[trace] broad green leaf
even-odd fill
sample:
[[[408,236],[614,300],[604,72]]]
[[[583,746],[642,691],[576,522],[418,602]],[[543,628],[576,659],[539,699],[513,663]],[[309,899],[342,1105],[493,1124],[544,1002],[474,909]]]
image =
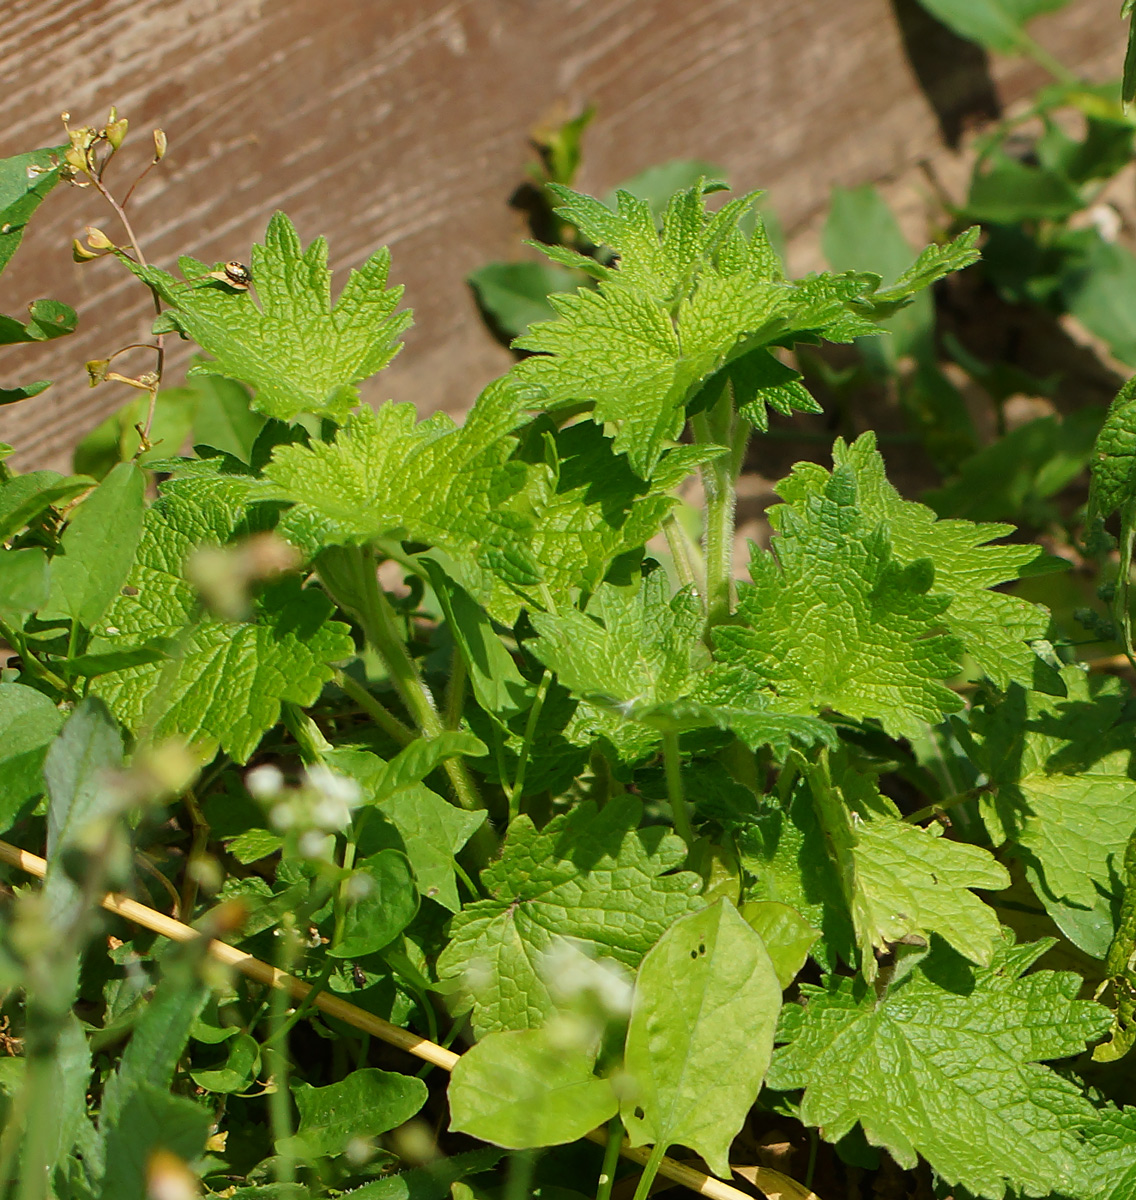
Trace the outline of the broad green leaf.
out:
[[[355,648],[345,624],[330,620],[333,607],[324,594],[288,576],[266,585],[253,604],[252,620],[232,624],[201,613],[197,595],[184,575],[184,562],[196,546],[226,543],[245,513],[217,498],[200,504],[166,484],[166,494],[147,512],[137,556],[124,592],[116,598],[90,646],[91,653],[121,652],[164,638],[174,639],[177,647],[169,661],[143,664],[100,677],[93,687],[133,732],[149,729],[158,737],[176,734],[201,744],[204,753],[219,746],[238,762],[247,761],[265,731],[278,720],[282,700],[302,706],[311,704],[333,672],[331,663],[352,657]]]
[[[461,1056],[454,1068],[447,1092],[451,1116],[451,1129],[512,1150],[564,1144],[576,1141],[615,1115],[619,1104],[611,1082],[594,1074],[596,1051],[558,1041],[554,1029],[537,1028],[489,1033]]]
[[[8,480],[0,485],[0,540],[6,541],[49,507],[66,503],[94,486],[96,481],[85,476],[64,477],[56,472],[44,470],[31,472]]]
[[[555,818],[539,832],[526,815],[512,821],[501,857],[482,872],[482,883],[492,898],[468,904],[452,921],[450,942],[437,961],[440,980],[456,982],[473,1008],[473,1025],[478,1037],[495,1030],[537,1027],[550,1014],[552,1006],[547,982],[542,976],[541,959],[557,938],[569,937],[601,957],[610,957],[632,969],[676,917],[701,908],[699,877],[689,872],[674,873],[686,855],[681,841],[658,827],[640,832],[641,804],[631,796],[612,797],[601,811],[588,801]]]
[[[123,743],[120,731],[100,699],[89,697],[77,705],[47,752],[43,768],[49,799],[47,810],[47,872],[44,889],[53,922],[63,927],[74,918],[85,902],[82,889],[65,871],[62,860],[66,851],[84,845],[85,837],[118,811],[123,801],[114,777],[122,767]]]
[[[1046,637],[1050,615],[1038,605],[991,590],[998,585],[1016,578],[1044,552],[1035,544],[988,544],[1013,532],[1012,526],[937,519],[931,508],[905,500],[887,480],[873,434],[863,434],[850,447],[840,438],[833,448],[834,468],[849,470],[855,480],[856,505],[868,522],[885,522],[894,562],[910,570],[922,559],[935,567],[928,595],[949,602],[941,623],[960,640],[985,673],[1003,688],[1013,679],[1032,680],[1035,658],[1029,642]],[[833,478],[817,464],[801,463],[776,489],[796,511],[811,498],[818,499]],[[784,509],[773,508],[770,519],[777,523]]]
[[[171,961],[172,955],[167,955],[164,975],[144,1009],[115,1072],[107,1082],[103,1097],[100,1120],[105,1127],[113,1126],[128,1111],[132,1098],[143,1088],[168,1089],[191,1034],[210,994],[209,988],[202,978],[196,958],[188,955]]]
[[[149,395],[140,395],[109,416],[82,439],[75,449],[72,461],[74,470],[100,478],[105,477],[118,463],[135,461],[140,465],[147,466],[178,452],[189,437],[195,414],[196,396],[190,388],[171,388],[162,390],[157,394],[149,438],[154,448],[140,453],[141,443],[139,428],[145,422],[149,409]]]
[[[1067,274],[1062,283],[1062,297],[1070,313],[1093,334],[1104,340],[1115,357],[1130,366],[1136,366],[1136,319],[1131,308],[1136,301],[1136,256],[1123,245],[1098,239],[1075,272]]]
[[[1136,97],[1136,12],[1126,0],[1122,9],[1122,16],[1129,20],[1128,36],[1123,73],[1121,93],[1121,99],[1126,109]]]
[[[419,903],[418,893],[407,856],[394,849],[384,849],[357,864],[346,884],[351,900],[346,910],[342,938],[327,950],[332,957],[355,959],[373,953],[389,943],[409,924],[417,912]]]
[[[64,146],[41,149],[0,160],[0,272],[4,269],[20,244],[28,222],[43,200],[60,181],[59,160]]]
[[[1125,847],[1136,824],[1136,783],[1129,760],[1134,726],[1123,708],[1124,696],[1114,681],[1091,684],[1084,672],[1070,666],[1060,673],[1068,695],[1061,697],[1014,687],[998,702],[972,713],[971,725],[978,742],[971,753],[977,765],[987,773],[993,788],[982,809],[995,845],[1008,840],[1026,860],[1027,873],[1039,898],[1064,933],[1085,952],[1103,959],[1113,934],[1113,907],[1119,903]]]
[[[719,1176],[730,1177],[729,1149],[757,1096],[770,1061],[781,1000],[781,985],[761,939],[728,902],[722,900],[673,924],[645,957],[638,973],[633,1011],[626,1042],[625,1065],[633,1090],[621,1103],[621,1112],[632,1146],[681,1144],[701,1154]]]
[[[187,386],[195,394],[196,402],[193,423],[194,444],[201,444],[232,455],[247,464],[251,464],[253,447],[259,434],[265,425],[265,418],[252,408],[252,398],[247,389],[235,382],[222,377],[203,373],[190,381]]]
[[[39,1131],[47,1144],[44,1161],[49,1164],[56,1179],[64,1174],[78,1134],[87,1114],[87,1094],[91,1079],[91,1053],[83,1026],[73,1012],[66,1012],[54,1041],[49,1064],[38,1069],[49,1071],[52,1077],[54,1102],[48,1113],[40,1112],[40,1119],[47,1126]]]
[[[685,420],[685,406],[706,378],[754,346],[791,341],[795,333],[816,332],[840,339],[875,328],[852,313],[849,302],[878,285],[878,276],[818,277],[788,284],[760,223],[749,238],[737,224],[756,197],[740,196],[712,214],[706,212],[701,188],[696,186],[671,197],[659,232],[649,205],[626,192],[618,193],[615,213],[595,199],[554,186],[563,204],[556,210],[598,245],[606,245],[619,255],[618,265],[586,267],[600,279],[598,289],[548,297],[560,319],[535,325],[515,345],[536,354],[516,365],[513,375],[542,389],[544,406],[553,409],[584,402],[593,404],[592,419],[616,429],[614,447],[638,475],[649,479],[663,453],[677,439]],[[584,265],[546,248],[555,261]]]
[[[450,633],[461,653],[475,698],[486,712],[503,720],[529,707],[532,701],[532,688],[520,673],[516,663],[496,633],[485,610],[474,601],[467,591],[450,578],[438,564],[426,558],[424,562],[436,595],[443,608]]]
[[[226,1094],[248,1090],[259,1068],[260,1050],[257,1041],[248,1034],[234,1031],[237,1035],[230,1041],[226,1059],[223,1065],[214,1068],[191,1070],[189,1074],[196,1084],[210,1092]]]
[[[8,316],[0,315],[0,345],[47,341],[73,332],[77,323],[77,313],[67,305],[57,301],[42,299],[34,302],[28,306],[30,320],[25,323]]]
[[[50,585],[50,569],[45,550],[37,545],[15,550],[0,550],[0,614],[6,621],[17,617],[17,624],[23,624],[18,618],[24,614],[37,611],[46,604]]]
[[[247,384],[255,390],[253,404],[258,412],[287,422],[304,413],[342,420],[358,400],[356,384],[383,369],[398,351],[398,337],[410,325],[410,314],[396,311],[403,289],[386,287],[391,256],[385,248],[378,251],[358,270],[353,270],[333,306],[325,240],[319,237],[304,251],[294,226],[280,211],[270,219],[263,245],[254,245],[251,264],[256,302],[251,291],[239,291],[209,277],[210,266],[187,258],[179,261],[185,284],[157,268],[132,267],[175,310],[169,315],[179,330],[199,344],[214,360],[191,367],[191,375],[221,376]]]
[[[308,1158],[339,1155],[353,1138],[371,1138],[395,1128],[410,1119],[421,1108],[427,1097],[426,1085],[418,1078],[371,1068],[364,1068],[353,1072],[340,1082],[317,1088],[299,1081],[293,1085],[293,1094],[299,1114],[297,1133],[276,1146],[277,1152]]]
[[[460,908],[454,868],[455,856],[488,818],[485,812],[466,812],[449,803],[424,785],[414,785],[400,790],[379,804],[380,811],[395,825],[402,839],[420,894],[456,913]]]
[[[0,682],[0,832],[9,829],[25,805],[44,791],[43,764],[48,749],[63,723],[65,717],[45,695],[19,683]]]
[[[979,43],[989,49],[1005,53],[1021,50],[1025,24],[1035,16],[1061,8],[1067,0],[919,0],[923,7],[961,36]]]
[[[126,581],[137,550],[144,516],[145,474],[133,463],[123,463],[113,469],[99,486],[91,492],[73,514],[61,538],[60,551],[52,559],[50,597],[40,615],[45,618],[64,617],[91,629],[101,618]]]
[[[387,403],[376,411],[366,407],[352,415],[333,443],[279,446],[264,471],[267,497],[293,502],[294,508],[284,516],[282,531],[307,545],[363,544],[384,538],[413,540],[437,547],[468,565],[478,579],[495,545],[512,540],[510,502],[523,485],[527,469],[521,464],[507,462],[516,442],[509,436],[526,402],[522,391],[507,382],[489,386],[460,428],[442,413],[418,422],[412,405]]]
[[[1061,172],[1027,164],[998,151],[976,166],[964,210],[965,219],[1000,225],[1014,225],[1036,220],[1063,221],[1085,206],[1084,200],[1076,186]]]
[[[691,588],[670,597],[663,571],[656,571],[644,579],[637,593],[603,583],[590,598],[586,614],[574,608],[532,615],[532,623],[540,636],[529,645],[535,655],[555,671],[563,684],[581,698],[606,710],[616,722],[639,723],[659,731],[693,728],[732,728],[752,746],[768,741],[780,750],[787,749],[790,738],[808,744],[829,739],[829,731],[822,723],[799,718],[792,722],[766,712],[767,698],[760,693],[728,693],[708,680],[709,657],[702,641],[705,617]]]
[[[935,569],[925,556],[905,564],[897,560],[885,524],[861,508],[860,488],[853,466],[844,463],[835,469],[820,494],[811,493],[777,511],[777,532],[770,551],[753,550],[750,567],[753,584],[739,584],[738,615],[743,624],[715,629],[716,657],[754,690],[773,694],[772,711],[809,715],[827,707],[857,718],[876,718],[892,736],[914,735],[963,703],[942,681],[957,673],[961,642],[940,630],[950,598],[931,595]]]
[[[788,988],[806,962],[811,949],[821,935],[819,931],[809,924],[801,914],[787,904],[771,901],[748,901],[739,910],[742,916],[761,938],[776,972],[782,990]]]
[[[1136,375],[1123,386],[1111,404],[1097,440],[1093,455],[1089,504],[1090,516],[1105,519],[1136,497]]]
[[[1091,408],[1068,414],[1062,419],[1047,416],[1018,427],[965,460],[957,477],[946,486],[924,493],[925,502],[941,516],[981,521],[1019,520],[1035,526],[1046,524],[1056,510],[1045,502],[1072,482],[1092,462],[1093,443],[1100,430],[1103,418],[1101,409]]]
[[[874,781],[851,770],[839,772],[831,782],[823,769],[808,770],[811,790],[833,867],[842,887],[860,949],[861,968],[869,981],[876,979],[876,954],[886,954],[897,942],[926,941],[936,932],[969,960],[988,967],[1000,942],[1000,924],[994,911],[973,894],[972,889],[1002,890],[1010,885],[1009,872],[985,849],[945,839],[935,831],[906,823],[880,795]]]
[[[186,1161],[196,1159],[203,1151],[214,1120],[212,1110],[147,1083],[133,1093],[127,1105],[109,1128],[104,1129],[106,1169],[102,1185],[101,1200],[120,1200],[124,1197],[139,1197],[146,1195],[148,1167],[155,1151],[165,1150]]]
[[[41,380],[30,384],[13,388],[0,388],[0,406],[19,402],[33,397],[40,394],[50,386],[50,381]]]
[[[879,998],[873,989],[852,979],[829,977],[823,986],[801,985],[805,1003],[785,1006],[777,1040],[788,1043],[775,1053],[766,1083],[777,1090],[805,1089],[799,1116],[835,1143],[860,1122],[869,1143],[885,1147],[901,1167],[913,1169],[920,1154],[946,1183],[997,1200],[1009,1189],[1031,1195],[1081,1195],[1087,1148],[1078,1131],[1096,1121],[1096,1111],[1077,1085],[1038,1064],[1079,1053],[1108,1027],[1109,1013],[1096,1003],[1076,999],[1082,981],[1076,974],[1043,971],[1022,975],[1050,943],[1003,947],[989,967],[976,969],[941,945]]]
[[[569,291],[580,284],[580,277],[577,273],[560,267],[527,261],[489,263],[467,276],[467,282],[473,290],[480,306],[499,335],[512,339],[524,333],[533,322],[555,319],[556,314],[547,299],[550,293]]]

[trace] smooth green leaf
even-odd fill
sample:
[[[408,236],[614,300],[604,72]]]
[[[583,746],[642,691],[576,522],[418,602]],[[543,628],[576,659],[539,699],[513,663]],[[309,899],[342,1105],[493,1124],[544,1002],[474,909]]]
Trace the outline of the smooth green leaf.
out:
[[[893,985],[882,999],[871,988],[847,978],[829,977],[824,986],[801,985],[806,1003],[785,1008],[777,1039],[788,1044],[776,1052],[766,1083],[777,1090],[805,1089],[800,1118],[835,1143],[860,1122],[869,1143],[885,1147],[901,1167],[913,1169],[920,1154],[946,1183],[997,1200],[1009,1189],[1032,1195],[1080,1195],[1087,1148],[1076,1130],[1096,1120],[1096,1110],[1075,1084],[1038,1064],[1076,1054],[1106,1030],[1110,1014],[1096,1003],[1075,999],[1082,981],[1076,974],[1045,971],[1022,974],[1049,945],[1045,942],[1027,946],[1006,944],[989,967],[976,969],[942,947]]]
[[[96,481],[85,476],[64,477],[56,472],[43,470],[31,472],[8,480],[0,485],[0,540],[6,541],[50,506],[63,505],[94,486]]]
[[[47,341],[73,332],[77,323],[77,313],[67,305],[57,301],[42,299],[34,302],[28,306],[30,321],[23,323],[11,317],[0,315],[0,345]]]
[[[782,990],[788,988],[806,962],[811,949],[821,935],[820,931],[811,926],[801,914],[787,904],[773,901],[750,901],[740,906],[740,914],[761,938],[776,972]]]
[[[456,1193],[451,1193],[452,1185],[469,1176],[480,1174],[491,1169],[504,1154],[500,1149],[484,1147],[440,1159],[424,1166],[368,1183],[347,1194],[354,1200],[452,1200],[457,1200]]]
[[[625,1065],[634,1090],[621,1103],[621,1112],[632,1146],[681,1144],[701,1154],[719,1176],[730,1177],[729,1149],[755,1100],[770,1060],[781,999],[781,985],[761,939],[728,902],[722,900],[673,924],[644,959],[636,980],[635,1001],[626,1042]]]
[[[144,1085],[136,1091],[113,1125],[104,1130],[106,1167],[100,1200],[118,1200],[145,1195],[149,1162],[156,1151],[165,1150],[188,1162],[197,1158],[203,1150],[213,1122],[213,1115],[210,1109],[151,1085]]]
[[[98,622],[126,581],[137,550],[144,516],[145,474],[133,463],[122,463],[111,471],[105,479],[74,512],[61,538],[60,551],[52,558],[50,595],[41,617],[66,617],[90,629]]]
[[[44,548],[36,546],[15,550],[0,550],[0,614],[6,619],[37,611],[46,604],[50,585],[49,563]]]
[[[1070,313],[1093,334],[1105,340],[1114,356],[1129,366],[1136,366],[1136,317],[1132,308],[1136,303],[1136,256],[1122,244],[1097,239],[1077,270],[1067,273],[1062,282],[1062,297]]]
[[[454,1069],[448,1089],[451,1129],[512,1150],[574,1142],[615,1115],[619,1104],[610,1081],[594,1075],[596,1051],[558,1041],[554,1029],[536,1028],[490,1033],[462,1055]]]
[[[658,827],[640,832],[641,804],[630,796],[612,797],[601,811],[587,801],[538,830],[526,815],[512,821],[501,857],[482,872],[482,883],[493,898],[468,904],[452,921],[450,942],[438,959],[439,978],[458,984],[473,1007],[473,1025],[478,1036],[500,1029],[532,1028],[542,1024],[553,1008],[547,982],[542,973],[541,959],[558,938],[571,938],[601,957],[609,957],[632,968],[675,918],[702,907],[699,877],[689,872],[674,873],[686,856],[681,841]]]
[[[347,881],[348,895],[352,898],[346,910],[342,938],[327,950],[331,956],[339,958],[361,958],[378,950],[393,940],[413,919],[418,909],[418,893],[407,857],[395,849],[385,849],[360,861]]]
[[[299,1122],[296,1134],[277,1145],[277,1152],[309,1158],[338,1155],[343,1152],[348,1142],[355,1138],[371,1138],[395,1128],[410,1119],[421,1108],[427,1097],[426,1085],[418,1078],[371,1068],[364,1068],[353,1072],[340,1082],[319,1088],[299,1081],[293,1085],[293,1094],[299,1114]]]
[[[247,1034],[234,1031],[236,1035],[230,1042],[226,1060],[223,1065],[214,1068],[191,1070],[189,1075],[197,1085],[211,1092],[226,1094],[248,1090],[255,1076],[260,1064],[260,1049],[255,1039]]]
[[[467,282],[473,290],[480,306],[500,334],[511,339],[524,333],[533,322],[554,319],[556,314],[547,298],[550,293],[569,291],[580,284],[578,273],[559,267],[528,261],[488,263],[467,276]]]
[[[44,791],[43,764],[48,748],[63,724],[64,716],[45,695],[20,683],[0,682],[0,831],[10,828],[25,805]]]
[[[132,267],[175,310],[169,315],[178,328],[212,356],[212,361],[191,367],[191,375],[221,376],[249,385],[256,392],[252,403],[258,412],[285,421],[306,413],[341,421],[359,399],[355,385],[386,367],[399,348],[398,337],[411,323],[410,313],[396,312],[403,288],[387,288],[390,254],[382,248],[350,275],[334,306],[331,301],[327,242],[319,237],[304,251],[294,225],[279,211],[269,221],[264,244],[253,245],[251,266],[257,303],[251,291],[241,291],[209,278],[210,266],[188,258],[178,263],[188,282],[180,283],[161,269]]]
[[[923,7],[961,36],[996,51],[1008,53],[1021,49],[1025,24],[1035,16],[1061,8],[1067,0],[919,0]]]
[[[0,160],[0,272],[5,268],[21,242],[27,223],[44,199],[60,181],[59,158],[65,148],[61,146],[37,150]]]

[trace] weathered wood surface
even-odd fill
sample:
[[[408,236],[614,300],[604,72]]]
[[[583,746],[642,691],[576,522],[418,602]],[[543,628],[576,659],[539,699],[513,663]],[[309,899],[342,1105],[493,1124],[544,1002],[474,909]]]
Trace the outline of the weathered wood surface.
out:
[[[825,206],[830,186],[881,179],[942,148],[966,122],[1028,92],[1044,79],[1036,67],[1019,62],[986,63],[981,54],[930,24],[911,0],[397,0],[6,0],[0,47],[0,155],[56,143],[63,108],[79,123],[101,121],[112,102],[131,119],[143,157],[152,125],[168,131],[171,155],[140,189],[132,209],[150,258],[165,266],[182,252],[208,260],[243,258],[275,208],[288,210],[306,239],[326,233],[336,268],[356,263],[386,242],[417,322],[403,352],[370,393],[459,411],[510,358],[484,331],[463,280],[468,271],[492,258],[517,256],[524,220],[507,202],[530,157],[526,132],[553,104],[595,102],[600,113],[588,135],[582,187],[605,190],[622,178],[667,158],[697,156],[723,164],[737,187],[765,186],[791,234]],[[68,243],[89,222],[110,228],[114,220],[91,191],[59,188],[0,284],[0,311],[16,312],[37,295],[65,299],[80,310],[81,333],[60,343],[4,353],[0,380],[56,379],[55,386],[38,398],[0,411],[0,439],[19,446],[18,466],[63,465],[76,438],[131,396],[122,387],[87,388],[83,364],[145,334],[150,317],[146,296],[111,263],[73,266]],[[1036,24],[1036,35],[1069,65],[1095,79],[1119,73],[1123,35],[1115,0],[1075,0],[1065,11]],[[169,379],[185,369],[187,350],[176,349]]]

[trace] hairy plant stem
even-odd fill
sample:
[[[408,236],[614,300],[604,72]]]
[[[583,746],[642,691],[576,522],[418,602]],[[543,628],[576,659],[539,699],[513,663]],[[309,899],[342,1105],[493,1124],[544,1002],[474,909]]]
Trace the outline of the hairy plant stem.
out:
[[[522,791],[527,767],[531,754],[540,715],[552,681],[552,672],[545,668],[532,706],[527,717],[515,778],[509,794],[509,815],[510,823],[519,814]]]
[[[727,452],[702,467],[706,504],[704,545],[707,631],[729,619],[734,603],[733,552],[736,509],[736,484],[751,430],[749,423],[734,413],[731,391],[726,387],[709,412],[693,417],[691,424],[698,444],[726,446]]]
[[[633,1200],[646,1200],[658,1173],[659,1167],[665,1155],[666,1146],[658,1142],[652,1149],[634,1194]]]
[[[608,1124],[607,1141],[597,1187],[596,1200],[610,1200],[615,1180],[615,1173],[620,1154],[623,1132],[622,1122],[617,1114]]]
[[[368,642],[384,661],[396,691],[426,738],[437,738],[443,731],[443,725],[432,695],[420,675],[398,631],[394,611],[379,585],[373,557],[367,548],[352,547],[358,593],[363,598],[359,616]],[[459,758],[449,758],[443,764],[459,805],[466,810],[475,811],[484,807],[475,785]]]
[[[0,637],[14,650],[18,653],[23,664],[28,673],[59,691],[73,696],[73,689],[68,683],[41,663],[27,648],[26,643],[21,634],[0,620]]]
[[[668,798],[671,806],[675,830],[690,849],[695,841],[688,807],[685,798],[681,772],[682,762],[677,733],[669,732],[663,734],[663,750]]]
[[[273,1085],[268,1101],[270,1126],[273,1143],[277,1145],[292,1135],[292,1118],[289,1079],[288,1031],[291,1027],[288,1021],[289,996],[283,989],[274,988],[270,997],[269,1014],[269,1036],[263,1046]],[[276,966],[285,974],[291,975],[298,953],[299,936],[294,915],[287,913],[280,927],[280,945]],[[276,1181],[283,1184],[295,1183],[295,1160],[291,1154],[279,1151],[273,1165]]]
[[[682,586],[692,585],[702,594],[705,590],[705,582],[701,568],[702,563],[696,563],[695,556],[696,551],[685,531],[672,512],[664,521],[663,530],[679,581]]]
[[[336,671],[335,681],[342,691],[356,702],[364,713],[368,716],[385,732],[401,746],[409,745],[415,736],[414,731],[401,721],[364,687],[353,678],[342,671]]]

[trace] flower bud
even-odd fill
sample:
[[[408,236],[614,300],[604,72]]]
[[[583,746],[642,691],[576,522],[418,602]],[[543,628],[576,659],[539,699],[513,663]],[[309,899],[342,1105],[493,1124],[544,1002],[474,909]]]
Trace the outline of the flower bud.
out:
[[[83,246],[78,239],[73,239],[72,244],[72,256],[74,261],[78,263],[86,262],[101,256]]]
[[[88,245],[94,250],[110,250],[114,249],[114,244],[104,232],[96,227],[90,226],[86,226],[85,231]]]
[[[158,163],[163,159],[167,150],[167,137],[163,130],[156,128],[153,132],[153,138],[155,146],[155,152],[153,162]]]

